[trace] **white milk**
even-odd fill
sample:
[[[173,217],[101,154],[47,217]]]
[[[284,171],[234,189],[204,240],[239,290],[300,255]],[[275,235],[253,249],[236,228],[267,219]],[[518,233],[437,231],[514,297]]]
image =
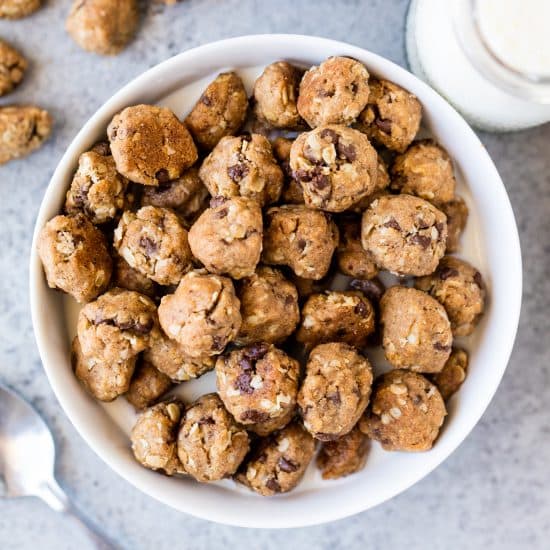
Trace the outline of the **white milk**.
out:
[[[443,95],[474,125],[486,129],[500,131],[513,130],[530,127],[550,121],[550,0],[412,0],[407,21],[407,52],[412,71]]]

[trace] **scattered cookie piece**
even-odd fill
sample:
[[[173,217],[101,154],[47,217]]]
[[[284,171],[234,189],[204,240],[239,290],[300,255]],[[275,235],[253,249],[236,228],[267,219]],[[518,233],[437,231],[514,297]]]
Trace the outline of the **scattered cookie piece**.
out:
[[[4,41],[0,39],[0,96],[4,96],[12,91],[19,85],[23,78],[28,65],[26,60],[21,53]]]
[[[38,10],[42,4],[42,0],[2,0],[0,3],[0,18],[15,19],[19,19],[27,16]]]

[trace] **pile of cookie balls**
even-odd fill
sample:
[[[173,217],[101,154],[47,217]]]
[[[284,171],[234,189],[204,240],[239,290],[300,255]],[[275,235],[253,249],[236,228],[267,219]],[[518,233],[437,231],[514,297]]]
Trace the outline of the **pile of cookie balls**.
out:
[[[66,197],[64,213],[47,222],[37,244],[49,286],[67,292],[82,304],[71,358],[76,376],[92,396],[106,402],[122,395],[141,412],[131,435],[133,454],[143,466],[169,474],[185,474],[203,482],[232,477],[263,496],[286,492],[296,486],[321,443],[317,464],[326,480],[347,475],[363,468],[371,438],[390,451],[426,451],[433,446],[446,416],[445,401],[460,387],[467,373],[468,354],[453,346],[453,337],[471,334],[484,310],[485,290],[480,273],[465,261],[445,254],[456,251],[468,215],[464,201],[456,195],[452,161],[441,146],[430,140],[413,141],[421,124],[421,106],[416,97],[393,83],[370,76],[365,66],[352,58],[333,57],[305,72],[283,61],[267,66],[255,83],[251,101],[237,73],[222,73],[208,86],[183,122],[165,107],[133,105],[115,115],[107,129],[108,140],[83,153]],[[215,369],[217,391],[188,404],[163,396],[175,386]],[[376,378],[364,349],[381,344],[393,370]],[[380,269],[398,275],[399,284],[386,289],[377,276]],[[331,288],[335,274],[349,286],[345,291]]]

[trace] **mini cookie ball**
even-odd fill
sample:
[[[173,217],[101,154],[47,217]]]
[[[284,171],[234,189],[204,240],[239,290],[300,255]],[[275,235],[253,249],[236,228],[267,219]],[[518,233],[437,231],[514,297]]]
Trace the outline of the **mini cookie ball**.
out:
[[[0,39],[0,96],[6,95],[15,89],[23,79],[28,63],[21,53],[4,41]]]
[[[446,151],[432,140],[422,140],[412,144],[404,153],[396,157],[391,169],[392,178],[390,186],[392,190],[407,194],[414,195],[438,204],[450,201],[454,198],[455,187],[456,183],[451,159]]]
[[[152,280],[147,277],[137,270],[133,268],[121,257],[115,254],[113,258],[113,275],[111,281],[112,286],[135,291],[148,297],[154,299],[158,296],[158,285]]]
[[[360,218],[350,217],[342,218],[338,223],[340,239],[336,252],[336,258],[339,270],[342,274],[360,279],[373,279],[378,273],[378,269],[371,255],[361,246],[361,223]]]
[[[419,130],[422,114],[421,104],[415,96],[392,82],[382,79],[369,79],[370,93],[367,105],[358,118],[358,128],[367,134],[369,138],[377,143],[397,152],[403,152],[413,140]]]
[[[178,401],[166,403],[160,403],[148,409],[140,415],[130,434],[132,450],[137,461],[147,468],[154,470],[161,470],[167,475],[172,475],[178,473],[186,473],[177,455],[177,435],[183,407]]]
[[[324,293],[310,295],[302,310],[302,320],[296,335],[296,340],[310,348],[317,344],[338,341],[345,342],[356,347],[361,348],[366,345],[369,335],[374,332],[374,310],[368,299],[358,292],[325,291]]]
[[[31,14],[40,8],[43,0],[3,0],[0,3],[0,18],[17,19],[25,17]]]
[[[148,186],[144,187],[141,197],[141,206],[153,206],[172,209],[183,221],[188,226],[207,208],[210,198],[210,194],[200,179],[198,173],[198,168],[195,166],[186,170],[179,178],[165,183],[161,183],[158,187]]]
[[[243,280],[237,289],[237,294],[241,303],[242,324],[236,340],[239,344],[251,344],[255,342],[262,341],[273,343],[280,343],[286,340],[294,331],[300,319],[300,313],[298,305],[298,293],[295,286],[282,275],[280,271],[266,266],[260,266],[252,276]]]
[[[428,294],[417,289],[398,286],[394,286],[386,291],[380,302],[383,345],[386,358],[395,368],[406,368],[418,372],[433,373],[441,371],[451,352],[452,340],[451,326],[446,312],[442,305]]]
[[[116,361],[126,360],[136,355],[148,347],[152,339],[158,335],[158,318],[155,304],[147,297],[136,292],[115,288],[102,295],[96,300],[87,304],[80,310],[77,327],[79,340],[84,354],[103,361]]]
[[[324,441],[334,440],[349,433],[362,415],[368,405],[373,378],[372,369],[369,361],[352,347],[343,343],[320,344],[311,351],[306,367],[306,374],[298,395],[298,404],[301,410],[305,428],[317,439]]]
[[[395,196],[385,196],[375,200],[365,212],[362,219],[362,247],[371,254],[378,267],[401,276],[421,276],[433,273],[445,251],[447,232],[446,217],[442,212],[425,200],[409,195],[399,195]]]
[[[277,201],[281,192],[283,181],[283,173],[275,161],[269,141],[263,136],[259,134],[248,134],[236,137],[223,137],[204,161],[199,171],[200,177],[212,196],[220,196],[228,198],[239,196],[247,197],[253,199],[262,207]]]
[[[120,256],[124,258],[129,265],[154,281],[162,285],[178,284],[184,274],[190,269],[192,257],[188,241],[188,234],[181,224],[177,216],[170,209],[149,206],[140,208],[136,213],[129,211],[125,211],[114,233],[114,246]]]
[[[233,135],[241,128],[245,121],[248,105],[248,97],[241,78],[234,72],[221,73],[213,82],[211,82],[208,86],[185,120],[186,125],[199,147],[208,150],[212,150],[223,137]]]
[[[246,431],[238,425],[224,407],[222,402],[216,394],[206,394],[187,407],[179,432],[177,447],[178,456],[187,473],[200,482],[216,481],[233,475],[245,457],[249,449],[249,439]]]
[[[274,432],[281,430],[293,420],[297,412],[297,407],[296,406],[287,409],[286,413],[280,416],[272,418],[268,418],[267,420],[245,425],[248,433],[252,432],[260,437],[264,437]]]
[[[84,303],[94,299],[106,289],[110,281],[112,269],[112,261],[108,251],[106,239],[102,232],[98,229],[82,214],[74,216],[57,216],[48,222],[41,231],[38,240],[38,252],[42,262],[49,288],[57,288],[71,295],[80,303]]]
[[[189,236],[189,244],[193,254],[210,272],[218,274],[226,274],[236,280],[253,275],[260,258],[262,247],[263,222],[261,209],[254,200],[242,197],[236,197],[228,199],[217,197],[211,200],[210,207],[204,211],[190,229]]]
[[[76,377],[81,383],[89,394],[96,399],[105,402],[109,402],[128,391],[136,363],[136,357],[114,361],[107,361],[84,355],[79,340],[77,336],[72,341],[71,360],[72,367]]]
[[[419,279],[415,282],[415,286],[419,289],[429,293],[443,305],[448,315],[451,325],[453,336],[467,336],[473,332],[484,311],[485,305],[485,286],[481,274],[467,262],[451,256],[445,256],[441,261],[433,274]]]
[[[0,108],[0,144],[0,166],[12,160],[24,157],[41,147],[51,134],[53,122],[48,112],[34,106],[9,106]]]
[[[143,354],[143,359],[174,381],[179,382],[197,378],[214,368],[215,362],[215,358],[208,356],[192,357],[186,354],[178,343],[162,333],[158,337],[153,340],[150,346]]]
[[[168,295],[162,298],[159,308],[159,315],[161,326],[167,335],[178,342],[185,353],[192,357],[212,356],[221,353],[229,342],[235,339],[241,325],[240,304],[230,279],[216,275],[208,274],[200,270],[195,270],[184,276],[174,294]]]
[[[275,265],[287,265],[300,277],[317,280],[321,279],[328,273],[333,253],[338,243],[338,231],[336,225],[325,213],[307,208],[301,205],[286,205],[271,208],[266,212],[264,222],[264,233],[262,258],[265,263]]]
[[[368,452],[370,447],[368,438],[356,426],[347,434],[336,440],[323,443],[317,458],[316,462],[323,479],[338,479],[355,473],[363,469],[365,465]]]
[[[279,493],[286,493],[298,485],[314,455],[315,449],[315,442],[299,423],[293,422],[280,431],[259,440],[248,457],[239,469],[235,479],[257,493],[263,496],[272,496]]]
[[[133,182],[155,186],[179,178],[185,170],[194,164],[198,158],[197,149],[188,130],[169,109],[150,105],[136,105],[125,109],[114,117],[107,130],[113,157],[118,171]]]
[[[467,222],[468,216],[469,215],[468,208],[463,198],[459,196],[455,196],[455,198],[448,202],[438,205],[441,210],[447,217],[448,234],[446,244],[446,253],[450,253],[457,252],[460,248],[460,239]]]
[[[140,411],[152,405],[160,399],[173,386],[173,382],[166,374],[162,373],[151,364],[143,359],[141,359],[132,377],[126,396],[127,401]]]
[[[290,165],[290,153],[293,142],[293,140],[281,137],[277,137],[272,145],[274,154],[282,169],[285,177],[283,188],[280,199],[283,204],[304,204],[303,190],[300,184],[294,179]]]
[[[454,348],[449,358],[440,372],[430,376],[432,382],[436,385],[443,399],[446,401],[459,390],[467,375],[469,362],[468,353],[462,349]]]
[[[254,84],[253,96],[255,101],[254,113],[261,122],[276,128],[297,128],[301,125],[302,121],[297,109],[298,90],[303,71],[287,62],[281,61],[268,65]]]
[[[219,357],[216,363],[216,374],[218,394],[228,410],[238,422],[245,425],[263,422],[284,416],[295,408],[300,364],[284,352],[267,343],[261,342],[244,348],[234,350],[226,355]]]
[[[139,21],[139,13],[136,0],[75,0],[66,22],[66,30],[76,43],[85,50],[104,55],[116,55],[126,46],[135,35]]]
[[[377,154],[366,136],[359,131],[342,126],[333,125],[320,127],[314,130],[300,134],[293,144],[291,150],[290,163],[294,177],[302,187],[306,206],[333,212],[341,212],[375,191],[377,172]]]
[[[328,124],[341,124],[348,125],[352,123],[366,106],[369,95],[369,73],[363,64],[353,59],[345,57],[330,57],[318,66],[314,66],[305,73],[300,84],[297,106],[299,114],[313,128]]]
[[[391,451],[426,451],[431,449],[447,414],[444,402],[437,388],[423,376],[413,372],[402,370],[394,370],[383,375],[375,381],[370,411],[362,420],[360,426],[361,430],[371,438],[380,442],[384,450]]]
[[[65,209],[70,215],[82,212],[88,216],[94,224],[101,224],[114,219],[118,212],[125,207],[125,193],[129,182],[126,178],[118,173],[112,156],[99,154],[94,151],[89,151],[79,156],[79,165],[66,196]]]

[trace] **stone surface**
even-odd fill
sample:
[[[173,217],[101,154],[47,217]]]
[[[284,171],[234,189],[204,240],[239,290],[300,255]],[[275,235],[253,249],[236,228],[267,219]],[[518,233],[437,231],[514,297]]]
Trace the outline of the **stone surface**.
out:
[[[47,382],[34,343],[29,312],[27,259],[35,216],[48,181],[64,149],[91,114],[121,86],[147,68],[187,48],[221,38],[251,33],[280,32],[319,34],[360,45],[404,65],[404,22],[407,0],[318,0],[314,3],[279,0],[275,11],[272,3],[259,0],[186,0],[172,8],[150,7],[136,41],[117,58],[101,58],[81,51],[62,30],[68,3],[50,0],[43,9],[24,21],[0,21],[0,35],[20,49],[33,61],[24,84],[3,102],[37,102],[50,110],[57,121],[52,141],[31,157],[0,168],[0,243],[0,377],[34,403],[52,428],[58,445],[57,476],[75,503],[125,549],[279,548],[352,549],[372,548],[443,549],[466,547],[503,550],[547,548],[550,531],[550,427],[548,409],[550,398],[550,315],[550,244],[550,159],[548,152],[550,125],[507,135],[479,134],[503,177],[515,210],[523,249],[525,291],[520,328],[513,355],[499,390],[480,423],[458,450],[436,471],[402,495],[366,513],[324,526],[286,531],[253,531],[216,525],[175,512],[140,493],[116,475],[88,448],[62,412]],[[5,550],[57,549],[90,548],[78,529],[34,498],[0,502],[0,546]]]

